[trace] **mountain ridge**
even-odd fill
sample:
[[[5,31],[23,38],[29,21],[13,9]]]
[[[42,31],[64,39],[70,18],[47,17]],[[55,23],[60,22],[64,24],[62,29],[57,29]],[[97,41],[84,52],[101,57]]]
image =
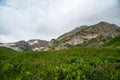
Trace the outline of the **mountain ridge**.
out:
[[[43,40],[37,39],[32,39],[28,41],[20,41],[12,43],[0,43],[0,46],[6,47],[19,51],[40,51],[53,50],[57,50],[70,48],[75,47],[95,47],[100,46],[114,38],[118,36],[119,34],[120,36],[120,27],[114,24],[112,24],[105,22],[101,22],[99,23],[98,23],[94,25],[87,26],[83,26],[77,27],[71,31],[68,32],[63,34],[64,35],[60,35],[57,39],[53,39],[50,41]]]
[[[99,23],[94,25],[88,26],[82,29],[71,36],[67,36],[67,38],[65,35],[65,39],[63,36],[61,39],[60,37],[57,39],[56,40],[54,43],[56,45],[53,45],[53,48],[56,50],[62,49],[70,47],[70,48],[73,47],[77,46],[78,47],[88,47],[95,46],[99,46],[103,44],[107,41],[109,41],[109,40],[114,38],[115,37],[120,34],[120,27],[116,26],[118,25],[108,23],[106,22],[101,22]],[[64,34],[62,35],[64,36]]]

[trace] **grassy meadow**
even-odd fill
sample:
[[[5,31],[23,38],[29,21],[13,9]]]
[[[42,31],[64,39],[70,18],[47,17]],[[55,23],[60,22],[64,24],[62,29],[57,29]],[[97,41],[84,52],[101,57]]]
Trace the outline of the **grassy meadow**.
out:
[[[17,52],[7,48],[0,48],[0,80],[120,80],[120,49],[118,48],[104,48],[100,47],[102,48],[79,48],[63,50],[55,51],[49,51],[31,52]]]

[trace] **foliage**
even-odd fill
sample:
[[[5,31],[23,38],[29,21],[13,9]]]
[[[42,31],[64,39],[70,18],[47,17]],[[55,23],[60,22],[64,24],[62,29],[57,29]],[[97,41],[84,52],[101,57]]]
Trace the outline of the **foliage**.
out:
[[[107,42],[101,47],[111,47],[116,48],[120,48],[120,35],[116,37],[108,42]]]
[[[0,47],[0,62],[11,57],[17,55],[16,53],[18,53],[18,52],[8,48],[2,47]],[[11,55],[12,55],[13,56],[11,56]]]
[[[120,78],[120,49],[104,48],[81,48],[71,49],[56,51],[47,51],[35,52],[19,53],[17,54],[16,52],[3,48],[2,50],[0,47],[0,57],[4,55],[4,56],[8,57],[1,62],[0,63],[0,80],[119,80]],[[8,54],[9,52],[9,55],[5,55]],[[3,52],[6,51],[5,53]]]

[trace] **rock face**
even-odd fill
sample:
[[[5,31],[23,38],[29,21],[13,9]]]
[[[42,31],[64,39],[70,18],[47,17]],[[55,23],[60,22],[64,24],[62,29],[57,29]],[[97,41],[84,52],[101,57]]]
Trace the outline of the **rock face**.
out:
[[[24,41],[18,41],[20,42],[8,43],[0,43],[0,47],[1,46],[13,49],[17,51],[32,51],[28,43]]]
[[[82,27],[78,27],[71,31],[64,34],[57,38],[59,39],[56,40],[60,40],[69,36],[71,36],[83,29],[89,26],[80,26]]]
[[[0,47],[1,46],[13,49],[17,51],[40,51],[45,50],[43,51],[48,50],[48,47],[49,41],[46,41],[37,39],[33,39],[33,40],[26,41],[22,41],[11,43],[0,43]]]
[[[51,49],[55,49],[56,50],[69,48],[76,47],[86,47],[99,46],[112,39],[119,35],[120,35],[120,27],[118,27],[118,26],[114,24],[110,24],[105,22],[101,22],[99,23],[94,25],[81,27],[76,28],[73,30],[69,32],[64,34],[54,41],[54,43],[51,48]]]
[[[48,48],[49,41],[47,41],[36,39],[31,40],[27,41],[27,42],[32,50],[32,51],[36,51],[47,50]]]
[[[52,39],[51,41],[47,41],[43,40],[35,39],[27,41],[21,41],[13,43],[0,43],[0,46],[2,46],[6,47],[11,48],[18,51],[40,51],[45,50],[43,51],[48,50],[57,50],[69,48],[76,47],[87,47],[100,46],[119,35],[120,35],[120,27],[117,26],[117,25],[104,22],[100,22],[100,23],[94,25],[88,26],[84,26],[78,27],[71,31],[62,35],[56,39]]]

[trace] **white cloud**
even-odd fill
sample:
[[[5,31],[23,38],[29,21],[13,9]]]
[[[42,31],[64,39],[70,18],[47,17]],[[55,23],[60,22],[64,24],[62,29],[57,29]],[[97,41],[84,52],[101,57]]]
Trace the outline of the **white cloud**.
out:
[[[105,21],[114,23],[120,25],[120,21],[119,23],[120,18],[119,13],[120,15],[120,5],[117,3],[120,3],[119,0],[88,0],[90,1],[86,0],[4,0],[4,5],[1,5],[0,8],[0,29],[2,33],[0,37],[2,41],[7,42],[15,41],[20,40],[28,40],[34,38],[44,39],[49,40],[52,38],[55,38],[67,31],[71,30],[76,27],[82,25],[87,25],[96,23],[101,21]]]
[[[0,42],[12,42],[10,41],[15,42],[13,41],[18,40],[14,38],[9,36],[4,35],[0,35]]]

